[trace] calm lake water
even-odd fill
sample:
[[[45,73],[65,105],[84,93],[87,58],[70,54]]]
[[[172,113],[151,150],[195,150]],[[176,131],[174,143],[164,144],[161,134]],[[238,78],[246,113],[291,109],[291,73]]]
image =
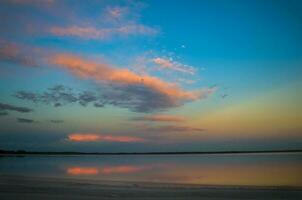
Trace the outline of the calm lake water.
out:
[[[217,155],[145,155],[95,156],[91,155],[85,156],[36,156],[14,157],[0,157],[0,174],[20,175],[40,177],[50,177],[71,178],[103,180],[126,181],[152,182],[171,183],[194,184],[217,185],[235,185],[274,186],[302,186],[302,153],[281,153],[279,154],[239,154]]]

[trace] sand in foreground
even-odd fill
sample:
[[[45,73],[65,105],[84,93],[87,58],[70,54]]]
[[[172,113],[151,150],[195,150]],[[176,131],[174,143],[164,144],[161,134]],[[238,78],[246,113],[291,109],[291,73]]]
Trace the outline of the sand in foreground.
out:
[[[187,185],[166,184],[138,183],[116,182],[110,182],[70,179],[40,178],[5,175],[0,175],[0,199],[3,200],[22,200],[26,199],[37,200],[43,199],[44,200],[67,200],[71,199],[76,200],[93,200],[100,199],[105,200],[126,199],[136,200],[141,199],[148,200],[155,199],[159,200],[166,199],[173,199],[177,200],[182,199],[188,199],[193,200],[197,199],[210,200],[253,199],[264,199],[269,200],[276,199],[302,199],[302,191],[298,188],[242,188],[220,187],[211,187]]]

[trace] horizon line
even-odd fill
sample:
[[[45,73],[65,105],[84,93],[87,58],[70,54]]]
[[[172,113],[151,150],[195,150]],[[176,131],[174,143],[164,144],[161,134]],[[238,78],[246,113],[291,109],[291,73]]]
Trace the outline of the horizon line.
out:
[[[274,150],[248,150],[244,151],[240,150],[224,151],[178,151],[156,152],[87,152],[65,151],[32,151],[18,150],[14,151],[10,150],[4,150],[0,149],[0,155],[2,154],[15,155],[13,154],[20,155],[62,155],[66,154],[71,155],[166,155],[174,155],[195,154],[247,154],[268,153],[302,153],[302,149],[296,149]]]

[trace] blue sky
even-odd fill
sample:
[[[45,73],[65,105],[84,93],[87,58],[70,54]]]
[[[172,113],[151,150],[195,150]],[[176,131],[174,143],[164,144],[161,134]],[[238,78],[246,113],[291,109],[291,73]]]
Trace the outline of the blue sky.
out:
[[[0,88],[1,94],[0,103],[0,148],[19,149],[97,151],[204,150],[239,149],[301,148],[302,144],[296,141],[301,137],[301,92],[302,30],[300,25],[302,17],[300,12],[302,5],[300,1],[174,1],[95,1],[79,2],[50,0],[41,1],[33,0],[3,0],[0,7]]]

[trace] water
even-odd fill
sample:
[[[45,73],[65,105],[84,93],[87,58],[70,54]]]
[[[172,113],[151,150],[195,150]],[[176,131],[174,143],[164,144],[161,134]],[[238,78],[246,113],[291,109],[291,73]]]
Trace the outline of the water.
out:
[[[92,155],[80,156],[36,156],[14,157],[0,157],[0,174],[21,175],[39,177],[49,177],[70,178],[102,180],[119,181],[155,182],[166,183],[196,184],[213,185],[222,185],[227,186],[231,185],[246,186],[302,186],[302,153],[281,153],[279,154],[251,154],[205,155],[142,155],[96,156]]]

